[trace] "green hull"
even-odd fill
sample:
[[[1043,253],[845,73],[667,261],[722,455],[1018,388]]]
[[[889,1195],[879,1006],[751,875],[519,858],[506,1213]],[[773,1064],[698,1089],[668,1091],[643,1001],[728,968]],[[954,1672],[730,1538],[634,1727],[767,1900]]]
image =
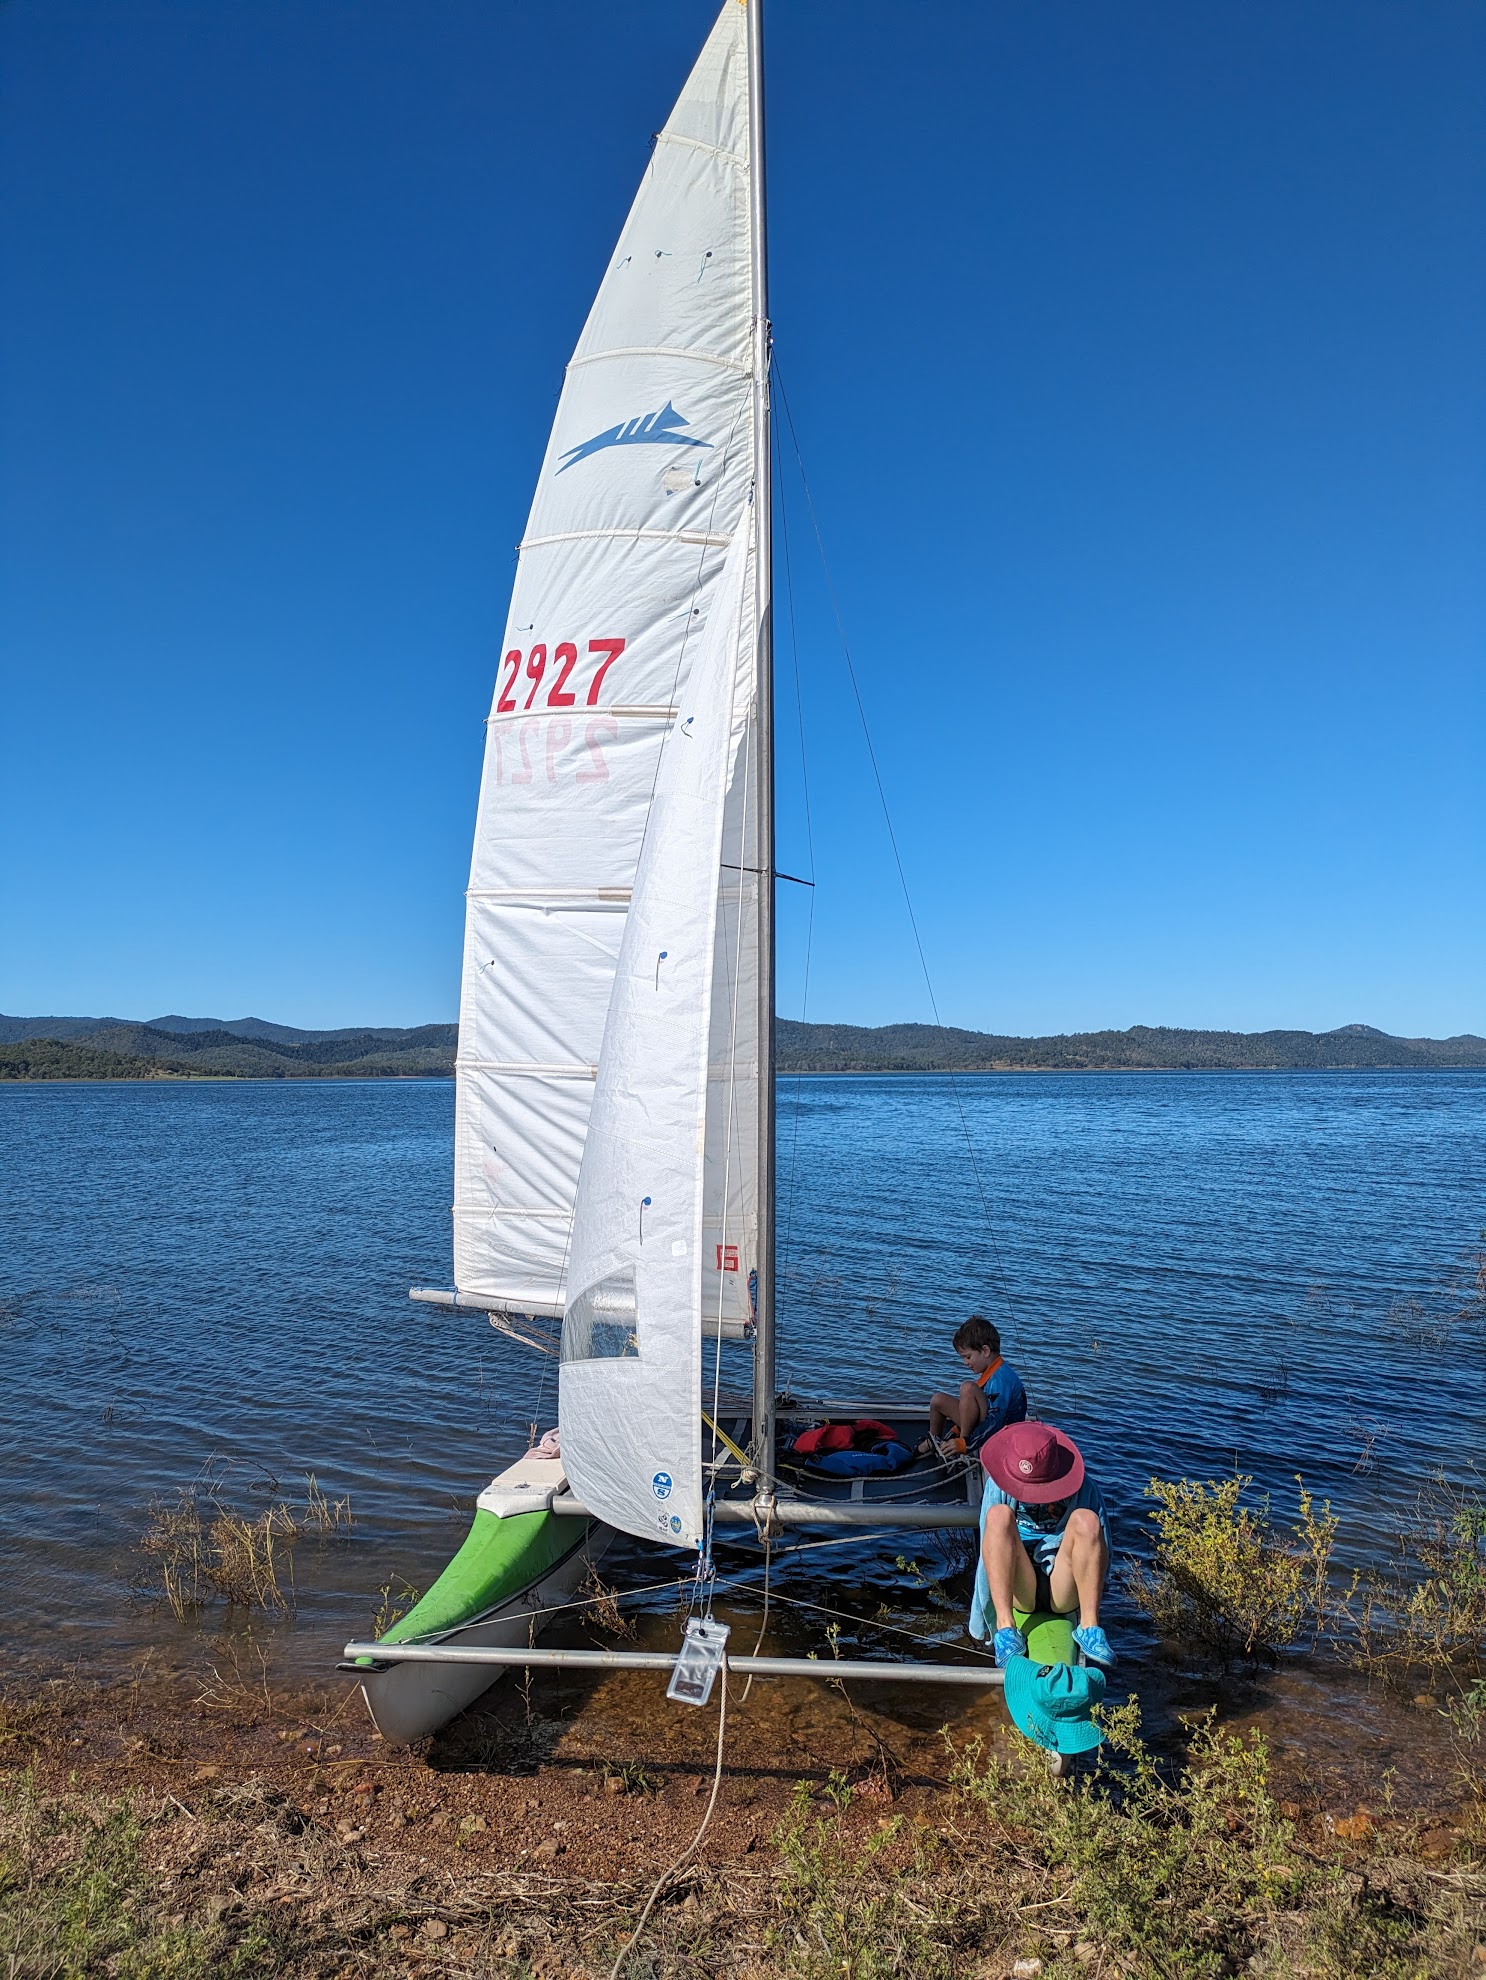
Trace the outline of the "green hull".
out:
[[[1077,1659],[1077,1648],[1073,1639],[1073,1616],[1040,1612],[1030,1615],[1015,1610],[1014,1615],[1016,1623],[1026,1638],[1029,1656],[1040,1664],[1062,1663],[1073,1664]]]
[[[547,1611],[573,1599],[610,1535],[602,1525],[540,1511],[503,1518],[477,1509],[469,1535],[427,1594],[377,1641],[388,1644],[441,1643],[459,1646],[517,1648],[531,1643],[549,1618]],[[466,1665],[380,1664],[368,1656],[347,1667],[362,1673],[362,1689],[375,1723],[385,1739],[400,1745],[432,1733],[468,1706],[502,1674],[496,1668]]]
[[[380,1640],[392,1644],[435,1638],[468,1623],[545,1576],[582,1538],[581,1526],[575,1534],[573,1522],[542,1511],[501,1518],[477,1509],[470,1532],[452,1560],[426,1594]]]

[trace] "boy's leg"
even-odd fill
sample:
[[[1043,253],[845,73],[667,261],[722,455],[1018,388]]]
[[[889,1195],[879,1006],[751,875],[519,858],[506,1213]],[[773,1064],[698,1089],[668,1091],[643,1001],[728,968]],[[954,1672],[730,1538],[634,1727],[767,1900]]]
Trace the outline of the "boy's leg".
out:
[[[981,1423],[987,1408],[983,1391],[975,1381],[967,1381],[961,1384],[956,1413],[956,1421],[960,1434],[968,1442]]]
[[[1009,1506],[995,1504],[988,1509],[985,1520],[982,1554],[998,1629],[1014,1625],[1014,1607],[1029,1613],[1035,1605],[1037,1574],[1018,1533],[1015,1515]]]
[[[932,1396],[929,1407],[929,1431],[932,1438],[939,1438],[957,1415],[957,1400],[941,1392]]]
[[[1059,1613],[1078,1611],[1080,1627],[1098,1625],[1100,1598],[1109,1567],[1109,1554],[1097,1514],[1088,1508],[1077,1508],[1071,1513],[1048,1579],[1053,1603]]]

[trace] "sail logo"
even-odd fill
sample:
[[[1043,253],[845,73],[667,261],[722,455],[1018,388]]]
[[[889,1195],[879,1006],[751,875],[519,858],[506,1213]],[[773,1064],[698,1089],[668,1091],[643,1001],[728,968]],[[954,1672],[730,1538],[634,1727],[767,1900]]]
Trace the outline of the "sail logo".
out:
[[[561,473],[581,461],[610,447],[634,445],[664,445],[709,448],[714,444],[677,430],[691,423],[669,400],[660,411],[625,421],[605,430],[566,452],[556,473]]]
[[[670,1496],[673,1486],[673,1480],[670,1474],[664,1471],[658,1471],[652,1478],[652,1491],[657,1499],[663,1501]]]

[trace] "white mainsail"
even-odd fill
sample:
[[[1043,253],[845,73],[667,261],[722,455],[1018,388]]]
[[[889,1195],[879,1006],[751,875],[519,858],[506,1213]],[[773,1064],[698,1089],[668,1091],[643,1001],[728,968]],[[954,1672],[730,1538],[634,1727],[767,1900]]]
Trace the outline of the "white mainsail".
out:
[[[567,1306],[573,1211],[609,1006],[662,749],[712,617],[727,546],[739,529],[756,467],[756,371],[762,349],[760,279],[751,240],[747,9],[728,0],[662,133],[568,371],[523,541],[489,726],[467,906],[457,1091],[454,1220],[456,1297],[495,1310],[557,1316]],[[758,1135],[749,1097],[758,1076],[756,943],[740,939],[739,920],[758,910],[757,875],[739,871],[718,911],[714,976],[723,980],[728,1022],[711,1040],[714,1098],[704,1131],[709,1167],[728,1176],[729,1213],[719,1188],[709,1192],[710,1304],[734,1319],[747,1315]],[[724,826],[737,868],[759,864],[744,785],[734,776]],[[736,642],[753,665],[752,637]]]

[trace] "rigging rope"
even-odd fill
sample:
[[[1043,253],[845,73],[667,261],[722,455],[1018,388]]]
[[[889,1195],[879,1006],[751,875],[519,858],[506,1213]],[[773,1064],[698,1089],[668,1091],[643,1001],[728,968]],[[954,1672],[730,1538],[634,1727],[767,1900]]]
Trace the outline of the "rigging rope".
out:
[[[837,597],[785,387],[776,358],[774,370],[841,647],[866,746],[935,1024],[944,1030],[906,874],[891,816],[885,789]],[[949,1068],[949,1078],[987,1230],[995,1256],[1003,1296],[1013,1322],[1018,1319],[1007,1278],[974,1145],[954,1071]]]
[[[780,537],[783,551],[800,753],[804,816],[810,884],[800,1022],[807,1022],[810,972],[812,959],[816,877],[797,628],[789,544],[788,521],[781,459],[778,483],[781,523]],[[795,1077],[785,1229],[781,1255],[787,1263],[790,1255],[798,1162],[798,1140],[801,1115],[804,1073],[798,1070]],[[777,1285],[780,1275],[776,1269],[776,1311],[777,1315]]]

